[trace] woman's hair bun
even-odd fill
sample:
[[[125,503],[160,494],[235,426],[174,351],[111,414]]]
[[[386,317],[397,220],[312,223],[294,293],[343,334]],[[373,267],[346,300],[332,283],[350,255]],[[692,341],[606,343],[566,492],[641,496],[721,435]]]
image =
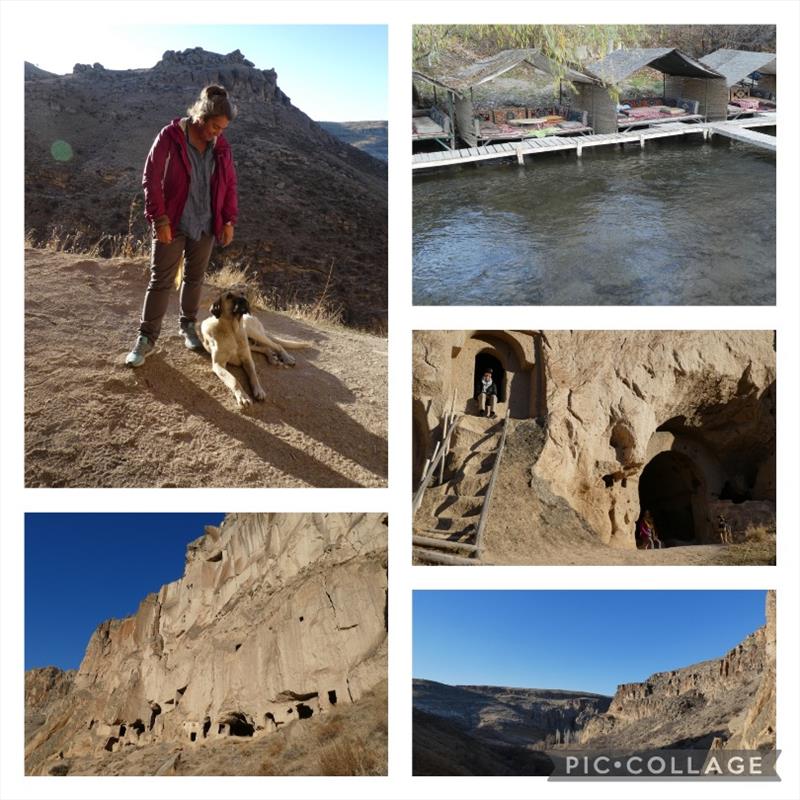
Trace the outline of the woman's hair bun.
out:
[[[209,98],[218,97],[227,97],[227,92],[225,88],[219,85],[209,85],[203,89],[202,96]]]

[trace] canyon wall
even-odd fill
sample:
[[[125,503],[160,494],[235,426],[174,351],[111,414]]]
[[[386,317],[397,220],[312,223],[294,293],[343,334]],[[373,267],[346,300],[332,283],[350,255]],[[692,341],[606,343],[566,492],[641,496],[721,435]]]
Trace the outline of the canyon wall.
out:
[[[45,772],[52,759],[137,747],[164,740],[190,745],[215,737],[267,735],[288,724],[324,713],[336,704],[351,704],[386,677],[387,609],[387,517],[373,514],[230,514],[219,528],[210,527],[187,547],[184,576],[143,599],[135,616],[102,622],[91,637],[82,662],[68,689],[47,705],[47,718],[27,744],[26,765],[29,773]],[[42,698],[30,691],[26,705]]]

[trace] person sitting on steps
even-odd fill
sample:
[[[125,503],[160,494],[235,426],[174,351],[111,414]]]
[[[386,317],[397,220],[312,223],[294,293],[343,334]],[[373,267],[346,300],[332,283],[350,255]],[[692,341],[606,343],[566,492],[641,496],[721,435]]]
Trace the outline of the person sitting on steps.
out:
[[[487,369],[484,373],[482,378],[480,387],[476,399],[478,403],[480,416],[488,416],[494,419],[497,415],[495,409],[498,395],[496,385],[491,378],[493,374],[491,369]]]

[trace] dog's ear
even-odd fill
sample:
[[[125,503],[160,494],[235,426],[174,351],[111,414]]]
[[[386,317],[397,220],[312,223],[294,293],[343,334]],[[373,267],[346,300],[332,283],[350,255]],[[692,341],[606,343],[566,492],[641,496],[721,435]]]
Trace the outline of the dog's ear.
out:
[[[222,311],[222,307],[221,302],[218,298],[212,305],[210,309],[211,313],[218,319],[221,317]]]

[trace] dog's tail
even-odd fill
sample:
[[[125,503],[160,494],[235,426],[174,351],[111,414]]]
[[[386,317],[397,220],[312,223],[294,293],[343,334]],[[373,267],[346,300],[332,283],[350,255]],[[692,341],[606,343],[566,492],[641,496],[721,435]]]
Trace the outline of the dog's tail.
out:
[[[309,348],[313,346],[312,342],[300,340],[287,340],[275,336],[271,336],[272,341],[278,344],[286,350],[297,350]]]
[[[174,289],[179,290],[183,279],[184,267],[184,257],[182,254],[176,272],[174,283]]]

